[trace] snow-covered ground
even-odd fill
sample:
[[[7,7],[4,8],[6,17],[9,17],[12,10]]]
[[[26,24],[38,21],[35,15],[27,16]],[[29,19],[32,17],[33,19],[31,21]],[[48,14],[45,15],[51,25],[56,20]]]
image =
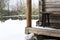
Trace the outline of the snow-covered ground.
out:
[[[26,21],[27,20],[12,20],[10,19],[4,22],[1,22],[0,20],[0,40],[25,40],[25,35],[26,37],[25,33]],[[34,23],[32,23],[33,25],[34,27],[35,25],[36,20],[33,20]]]

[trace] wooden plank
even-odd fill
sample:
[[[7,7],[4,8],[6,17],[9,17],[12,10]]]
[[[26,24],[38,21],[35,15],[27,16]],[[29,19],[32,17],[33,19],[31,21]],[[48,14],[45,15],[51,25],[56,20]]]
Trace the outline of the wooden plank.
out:
[[[47,13],[49,14],[60,15],[60,12],[49,12],[51,13]]]
[[[42,13],[53,15],[60,15],[60,12],[43,12],[39,14],[43,14]]]
[[[26,28],[26,33],[33,33],[39,35],[43,35],[56,37],[60,37],[60,29],[52,30],[45,29],[35,28]]]

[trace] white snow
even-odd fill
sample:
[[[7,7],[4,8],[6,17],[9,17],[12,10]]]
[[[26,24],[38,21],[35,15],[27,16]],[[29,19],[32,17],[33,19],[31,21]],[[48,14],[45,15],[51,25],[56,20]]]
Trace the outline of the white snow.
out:
[[[35,28],[45,29],[50,30],[56,30],[56,29],[48,27],[44,27],[40,26],[41,27],[37,26],[36,25],[36,21],[38,20],[32,20],[32,27]]]
[[[33,36],[34,38],[34,33],[32,33],[28,35],[24,38],[27,40],[32,40]]]
[[[4,22],[0,22],[0,40],[24,40],[25,38],[25,30],[26,24],[26,20],[21,20],[23,21],[17,20],[12,20],[10,19]]]

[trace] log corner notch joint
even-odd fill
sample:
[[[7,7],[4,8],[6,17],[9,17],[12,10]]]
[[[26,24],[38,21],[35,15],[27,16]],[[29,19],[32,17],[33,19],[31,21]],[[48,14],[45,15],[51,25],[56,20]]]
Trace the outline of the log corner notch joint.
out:
[[[31,5],[31,0],[27,0],[27,27],[31,27],[31,12],[32,14]]]

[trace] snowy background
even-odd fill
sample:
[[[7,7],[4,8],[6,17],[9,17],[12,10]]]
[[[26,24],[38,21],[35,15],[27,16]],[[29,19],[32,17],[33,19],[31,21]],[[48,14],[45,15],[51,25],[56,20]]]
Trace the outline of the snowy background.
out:
[[[10,19],[4,22],[1,22],[0,20],[0,40],[25,40],[26,34],[25,33],[26,21],[27,20],[12,20]],[[32,23],[34,27],[36,25],[35,21],[36,23],[36,20],[31,20],[35,23]]]

